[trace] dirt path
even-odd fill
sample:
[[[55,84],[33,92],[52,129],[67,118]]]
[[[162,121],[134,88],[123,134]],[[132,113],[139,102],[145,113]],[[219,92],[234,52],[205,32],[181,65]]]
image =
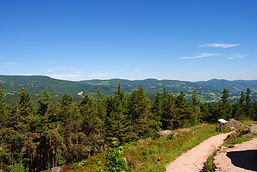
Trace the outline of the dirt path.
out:
[[[199,144],[199,145],[184,153],[174,161],[167,165],[166,170],[166,172],[198,172],[202,170],[205,162],[206,162],[208,158],[213,152],[216,149],[222,144],[224,139],[226,138],[229,133],[224,133],[226,134],[220,134],[212,137]]]
[[[218,154],[214,157],[214,162],[217,168],[217,172],[238,172],[253,171],[257,171],[257,138],[256,138],[249,141],[245,142],[244,143],[235,145],[233,148],[230,148]]]

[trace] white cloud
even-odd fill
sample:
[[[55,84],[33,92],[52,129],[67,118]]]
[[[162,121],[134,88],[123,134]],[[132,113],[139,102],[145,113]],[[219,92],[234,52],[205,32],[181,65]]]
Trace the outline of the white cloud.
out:
[[[223,48],[230,48],[235,47],[241,45],[239,44],[233,44],[219,43],[213,43],[209,44],[202,44],[198,46],[201,47],[208,47]]]
[[[46,71],[51,72],[60,71],[64,71],[67,70],[65,71],[70,70],[74,69],[74,68],[63,66],[56,66],[52,68],[50,68]]]
[[[217,56],[220,54],[212,53],[200,53],[200,55],[194,56],[181,57],[180,59],[188,60],[191,59],[198,59],[208,57]]]
[[[90,74],[89,73],[88,78],[93,79],[105,79],[117,77],[116,74],[108,72],[94,72]]]
[[[62,73],[50,74],[46,74],[47,76],[58,79],[69,80],[80,80],[84,77],[82,75],[84,74],[81,72],[74,72],[72,73]]]
[[[235,54],[227,55],[230,57],[226,58],[229,60],[242,59],[246,57],[248,55],[244,54],[237,53]]]
[[[11,62],[8,62],[4,63],[0,63],[0,67],[1,71],[3,69],[14,67],[17,63]]]

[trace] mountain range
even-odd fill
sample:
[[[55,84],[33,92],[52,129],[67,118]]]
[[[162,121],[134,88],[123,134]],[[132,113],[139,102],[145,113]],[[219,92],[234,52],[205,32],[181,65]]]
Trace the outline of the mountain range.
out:
[[[167,91],[176,95],[183,91],[186,95],[187,98],[189,98],[194,90],[196,90],[202,101],[207,101],[214,102],[218,101],[224,88],[228,89],[230,93],[230,100],[236,100],[239,96],[242,91],[245,92],[247,88],[250,88],[252,92],[252,98],[257,101],[257,80],[236,80],[232,81],[220,79],[214,79],[206,81],[200,81],[196,82],[173,80],[159,80],[155,79],[135,80],[118,79],[102,80],[98,80],[96,79],[92,80],[72,81],[55,79],[47,76],[42,76],[36,75],[32,76],[12,75],[0,75],[0,81],[2,89],[6,92],[7,96],[17,95],[22,88],[27,88],[32,95],[38,96],[47,88],[51,94],[57,97],[62,96],[66,92],[68,92],[74,96],[79,97],[87,93],[88,93],[94,96],[96,95],[98,89],[100,88],[105,95],[109,95],[113,94],[119,83],[126,94],[137,88],[141,85],[144,87],[145,91],[150,98],[152,98],[156,92],[161,91],[166,87]]]

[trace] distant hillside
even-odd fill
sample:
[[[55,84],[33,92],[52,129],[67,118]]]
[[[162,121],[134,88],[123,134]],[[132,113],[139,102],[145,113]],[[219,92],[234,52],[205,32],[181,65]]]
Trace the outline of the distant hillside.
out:
[[[98,80],[70,81],[54,79],[47,76],[22,76],[0,75],[0,82],[7,95],[17,95],[23,87],[28,89],[31,94],[36,95],[41,94],[44,89],[48,88],[51,94],[58,96],[63,95],[64,92],[70,92],[73,96],[77,96],[79,92],[83,91],[84,94],[89,93],[96,96],[97,89],[100,88],[105,95],[109,95],[113,94],[116,89],[118,84],[121,84],[123,90],[127,93],[137,88],[141,85],[145,88],[145,92],[151,97],[158,91],[162,91],[165,86],[170,93],[177,94],[182,91],[187,95],[187,98],[189,98],[193,90],[197,90],[197,91],[200,96],[202,101],[218,101],[221,93],[224,88],[229,89],[231,97],[231,99],[237,99],[240,93],[248,88],[252,89],[252,97],[257,101],[257,80],[239,80],[233,81],[213,79],[208,81],[190,82],[186,81],[172,80],[159,80],[155,79],[135,80],[114,79],[106,80]]]

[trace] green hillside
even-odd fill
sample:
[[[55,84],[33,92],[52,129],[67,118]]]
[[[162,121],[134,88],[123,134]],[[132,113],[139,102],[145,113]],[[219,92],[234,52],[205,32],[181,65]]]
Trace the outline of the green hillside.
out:
[[[183,91],[186,95],[188,99],[191,95],[193,90],[197,90],[198,94],[199,94],[202,101],[218,101],[220,96],[223,89],[226,88],[230,91],[231,99],[236,100],[241,92],[246,90],[246,88],[250,88],[252,92],[253,99],[257,100],[257,80],[250,80],[246,81],[242,80],[232,81],[213,79],[214,80],[194,82],[174,80],[159,80],[155,79],[135,80],[116,79],[104,80],[94,80],[74,81],[60,80],[51,78],[47,76],[22,76],[4,75],[0,75],[0,82],[3,88],[7,94],[7,97],[11,98],[18,94],[23,87],[28,89],[32,95],[36,96],[42,93],[44,89],[48,88],[51,94],[55,95],[57,98],[67,92],[71,93],[73,96],[77,96],[79,92],[83,91],[83,94],[88,93],[94,96],[99,88],[102,90],[105,95],[109,95],[113,94],[118,84],[122,84],[121,85],[125,93],[129,93],[133,90],[137,88],[141,85],[145,88],[145,92],[151,97],[158,91],[162,91],[163,88],[166,88],[168,92],[173,94],[177,94]]]

